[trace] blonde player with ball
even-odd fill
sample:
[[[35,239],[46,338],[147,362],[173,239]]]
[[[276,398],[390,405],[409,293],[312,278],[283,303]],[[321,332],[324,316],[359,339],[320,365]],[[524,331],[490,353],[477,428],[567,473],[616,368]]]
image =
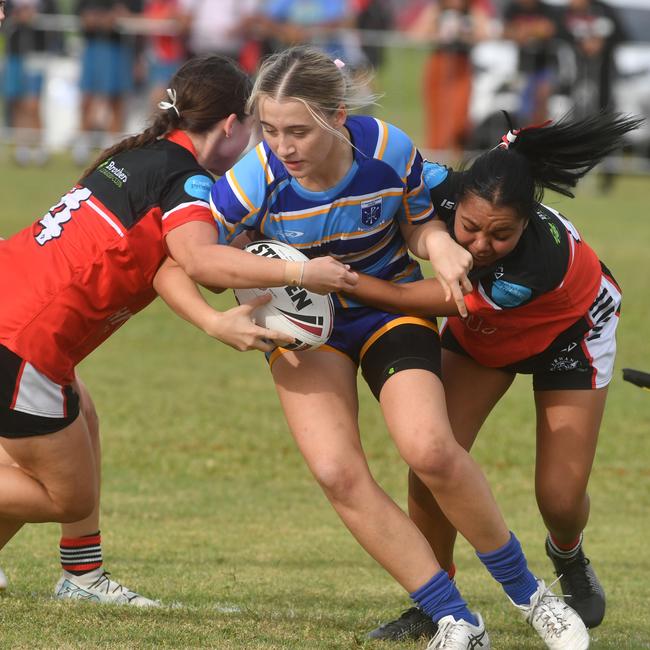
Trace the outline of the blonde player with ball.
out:
[[[440,346],[435,319],[394,314],[367,307],[336,294],[334,332],[326,345],[314,351],[294,352],[279,347],[269,355],[271,371],[289,427],[308,466],[340,518],[361,546],[409,592],[413,600],[439,627],[428,648],[455,650],[491,647],[481,615],[471,611],[417,527],[373,479],[362,448],[358,420],[357,372],[359,368],[381,407],[389,432],[404,461],[435,497],[446,515],[476,549],[479,557],[550,648],[576,650],[588,647],[588,634],[579,617],[530,572],[518,541],[506,526],[480,468],[455,440],[447,417],[440,375]],[[212,207],[224,244],[242,233],[289,243],[311,257],[328,253],[359,271],[387,280],[415,281],[422,276],[409,252],[432,261],[460,308],[472,257],[451,240],[443,223],[435,219],[432,203],[422,177],[422,158],[408,137],[396,127],[370,117],[348,115],[353,93],[344,66],[313,49],[298,47],[270,57],[260,69],[248,107],[261,121],[264,139],[215,184],[211,192]],[[183,314],[192,311],[181,299],[190,294],[171,291],[170,303]]]

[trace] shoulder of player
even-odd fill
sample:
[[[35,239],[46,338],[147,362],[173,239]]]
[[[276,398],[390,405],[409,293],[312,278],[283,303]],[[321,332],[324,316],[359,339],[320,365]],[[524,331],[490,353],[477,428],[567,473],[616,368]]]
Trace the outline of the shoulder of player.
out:
[[[173,188],[182,188],[183,192],[191,198],[208,201],[210,189],[214,182],[214,178],[211,173],[200,165],[192,152],[182,146],[168,140],[162,139],[153,144],[150,148],[143,148],[138,164],[144,175],[153,176],[152,183],[158,182],[163,192]]]
[[[286,169],[263,141],[247,153],[212,186],[211,197],[214,206],[226,205],[235,202],[248,212],[257,210],[261,207],[274,187],[288,176]]]
[[[380,160],[392,166],[402,175],[404,167],[414,158],[416,149],[410,137],[403,131],[394,125],[374,117],[368,116],[350,116],[345,124],[352,136],[352,141],[357,152],[369,159]]]
[[[461,177],[461,173],[453,170],[452,168],[442,164],[428,161],[424,161],[423,168],[423,180],[429,191],[432,202],[437,213],[448,223],[452,221],[455,215],[457,201],[458,185]]]
[[[571,224],[556,211],[542,204],[538,204],[536,210],[529,220],[527,228],[536,235],[535,244],[539,253],[543,253],[545,258],[555,261],[558,257],[560,258],[568,256],[569,248],[569,238],[570,236],[567,225]]]

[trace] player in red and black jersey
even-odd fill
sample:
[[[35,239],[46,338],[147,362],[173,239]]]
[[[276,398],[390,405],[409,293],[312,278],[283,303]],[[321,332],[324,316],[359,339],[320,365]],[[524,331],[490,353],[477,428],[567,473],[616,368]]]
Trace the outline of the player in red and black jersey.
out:
[[[361,275],[353,295],[376,307],[408,313],[448,315],[442,334],[443,381],[452,429],[460,443],[469,450],[488,415],[519,373],[532,374],[537,416],[536,492],[538,504],[547,529],[546,550],[554,564],[568,602],[591,628],[601,623],[605,609],[605,594],[582,550],[582,532],[590,515],[587,488],[616,351],[615,333],[620,311],[621,292],[611,274],[564,216],[541,203],[545,188],[570,196],[579,179],[619,145],[624,134],[638,127],[641,121],[604,112],[579,121],[567,119],[540,127],[510,131],[499,146],[479,156],[467,170],[458,173],[444,166],[428,163],[424,173],[434,204],[456,241],[472,254],[473,268],[464,284],[466,313],[462,315],[436,278],[408,284],[391,284]],[[454,531],[422,483],[412,472],[409,481],[409,510],[412,517],[429,540],[443,568],[453,568]],[[424,619],[418,610],[409,610],[403,617],[370,633],[375,638],[403,638],[420,630]]]
[[[248,77],[226,57],[208,56],[188,61],[172,79],[168,101],[162,102],[149,128],[105,151],[79,182],[40,219],[0,244],[0,457],[0,547],[4,546],[25,522],[73,522],[61,545],[64,568],[69,569],[57,586],[57,596],[145,604],[152,603],[109,580],[101,570],[97,507],[99,490],[97,429],[91,400],[75,376],[75,366],[133,315],[155,299],[158,277],[171,277],[172,297],[188,289],[196,295],[195,282],[210,287],[256,287],[298,283],[319,293],[345,289],[357,277],[333,258],[318,258],[301,265],[257,256],[218,244],[218,233],[207,201],[214,174],[224,173],[248,145],[252,120],[244,111],[251,87]],[[218,313],[201,300],[199,308],[184,316],[208,334],[240,350],[272,350],[269,338],[289,342],[291,338],[255,325],[249,314],[262,300]]]

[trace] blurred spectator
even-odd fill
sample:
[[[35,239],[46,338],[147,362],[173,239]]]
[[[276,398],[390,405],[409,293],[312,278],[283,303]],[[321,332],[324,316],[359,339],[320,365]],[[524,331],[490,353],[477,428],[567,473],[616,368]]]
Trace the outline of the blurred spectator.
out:
[[[614,51],[617,44],[623,40],[623,33],[621,25],[614,8],[597,0],[571,0],[561,15],[561,30],[560,35],[566,38],[573,48],[576,56],[576,80],[573,86],[572,96],[576,110],[581,114],[590,113],[602,108],[612,107],[612,83],[615,72]]]
[[[489,36],[492,8],[487,0],[437,0],[428,3],[411,29],[411,35],[431,41],[434,48],[426,63],[424,75],[424,94],[426,129],[426,147],[440,151],[453,151],[456,155],[462,151],[469,133],[469,106],[472,83],[471,49],[475,43]]]
[[[394,28],[394,21],[393,10],[389,0],[352,0],[352,5],[356,18],[356,28],[360,30],[381,31],[387,31]],[[361,38],[362,48],[367,64],[376,70],[382,65],[384,57],[384,48],[382,44],[375,45],[370,43],[368,39]]]
[[[186,36],[191,18],[186,12],[181,9],[180,0],[146,0],[143,13],[144,17],[160,23],[162,33],[150,36],[147,42],[146,53],[147,75],[150,91],[150,103],[155,107],[160,100],[166,97],[165,92],[170,80],[177,70],[187,59]],[[177,33],[170,33],[175,29]]]
[[[244,34],[245,27],[253,14],[257,11],[261,0],[179,0],[182,11],[189,16],[189,46],[190,54],[195,55],[214,53],[226,55],[240,62],[247,41]]]
[[[554,40],[558,31],[556,10],[540,0],[512,0],[504,11],[504,37],[514,41],[519,47],[519,67],[523,84],[520,108],[518,112],[518,118],[521,124],[537,124],[547,119],[549,114],[548,102],[554,88],[555,78],[555,49]]]
[[[622,26],[614,9],[597,0],[569,0],[569,4],[560,15],[560,36],[567,39],[574,50],[576,62],[576,77],[571,94],[577,116],[584,116],[604,108],[613,108],[612,85],[615,73],[614,50],[616,45],[624,39]],[[612,189],[616,175],[607,159],[602,165],[598,177],[598,186],[603,192]]]
[[[4,93],[9,127],[14,128],[14,140],[15,144],[14,157],[17,164],[24,165],[34,164],[41,165],[47,161],[47,153],[42,142],[41,98],[49,53],[60,47],[61,40],[58,36],[37,27],[35,21],[39,13],[53,14],[58,12],[54,0],[13,0],[7,5],[6,48],[6,55],[4,81]]]
[[[0,25],[1,27],[3,20],[4,22],[5,14],[5,7],[6,3],[5,0],[0,0]]]
[[[81,133],[73,148],[73,155],[77,164],[86,164],[91,148],[108,146],[124,132],[126,102],[134,87],[135,37],[120,31],[118,22],[123,18],[141,14],[142,9],[141,0],[78,0],[77,13],[80,17],[84,46],[82,55],[80,87],[82,95],[81,102]]]
[[[262,7],[261,13],[256,17],[256,28],[263,37],[270,39],[272,49],[278,50],[291,45],[312,44],[327,52],[332,58],[340,58],[352,69],[364,67],[365,60],[357,34],[349,30],[355,26],[355,18],[353,8],[348,0],[266,0]]]

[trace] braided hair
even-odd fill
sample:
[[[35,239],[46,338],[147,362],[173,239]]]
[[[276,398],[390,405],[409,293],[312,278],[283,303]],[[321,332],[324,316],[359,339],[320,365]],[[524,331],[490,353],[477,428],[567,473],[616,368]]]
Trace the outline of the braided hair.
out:
[[[576,121],[570,112],[555,123],[547,122],[538,126],[513,129],[509,116],[505,114],[511,129],[498,146],[478,156],[469,167],[463,171],[458,196],[459,201],[467,194],[471,193],[497,206],[513,207],[522,218],[526,218],[542,200],[546,188],[568,197],[574,198],[572,190],[581,178],[606,157],[622,145],[625,134],[638,128],[643,122],[643,117],[625,116],[608,110],[604,110]]]
[[[123,151],[139,148],[154,142],[173,130],[179,129],[192,133],[200,134],[208,131],[221,120],[234,113],[242,122],[247,115],[246,106],[252,86],[249,78],[231,58],[219,55],[206,55],[193,58],[181,66],[170,81],[170,97],[174,97],[173,103],[161,102],[157,111],[152,115],[149,126],[139,134],[125,138],[111,147],[103,151],[84,173],[82,177],[86,176],[106,160]]]

